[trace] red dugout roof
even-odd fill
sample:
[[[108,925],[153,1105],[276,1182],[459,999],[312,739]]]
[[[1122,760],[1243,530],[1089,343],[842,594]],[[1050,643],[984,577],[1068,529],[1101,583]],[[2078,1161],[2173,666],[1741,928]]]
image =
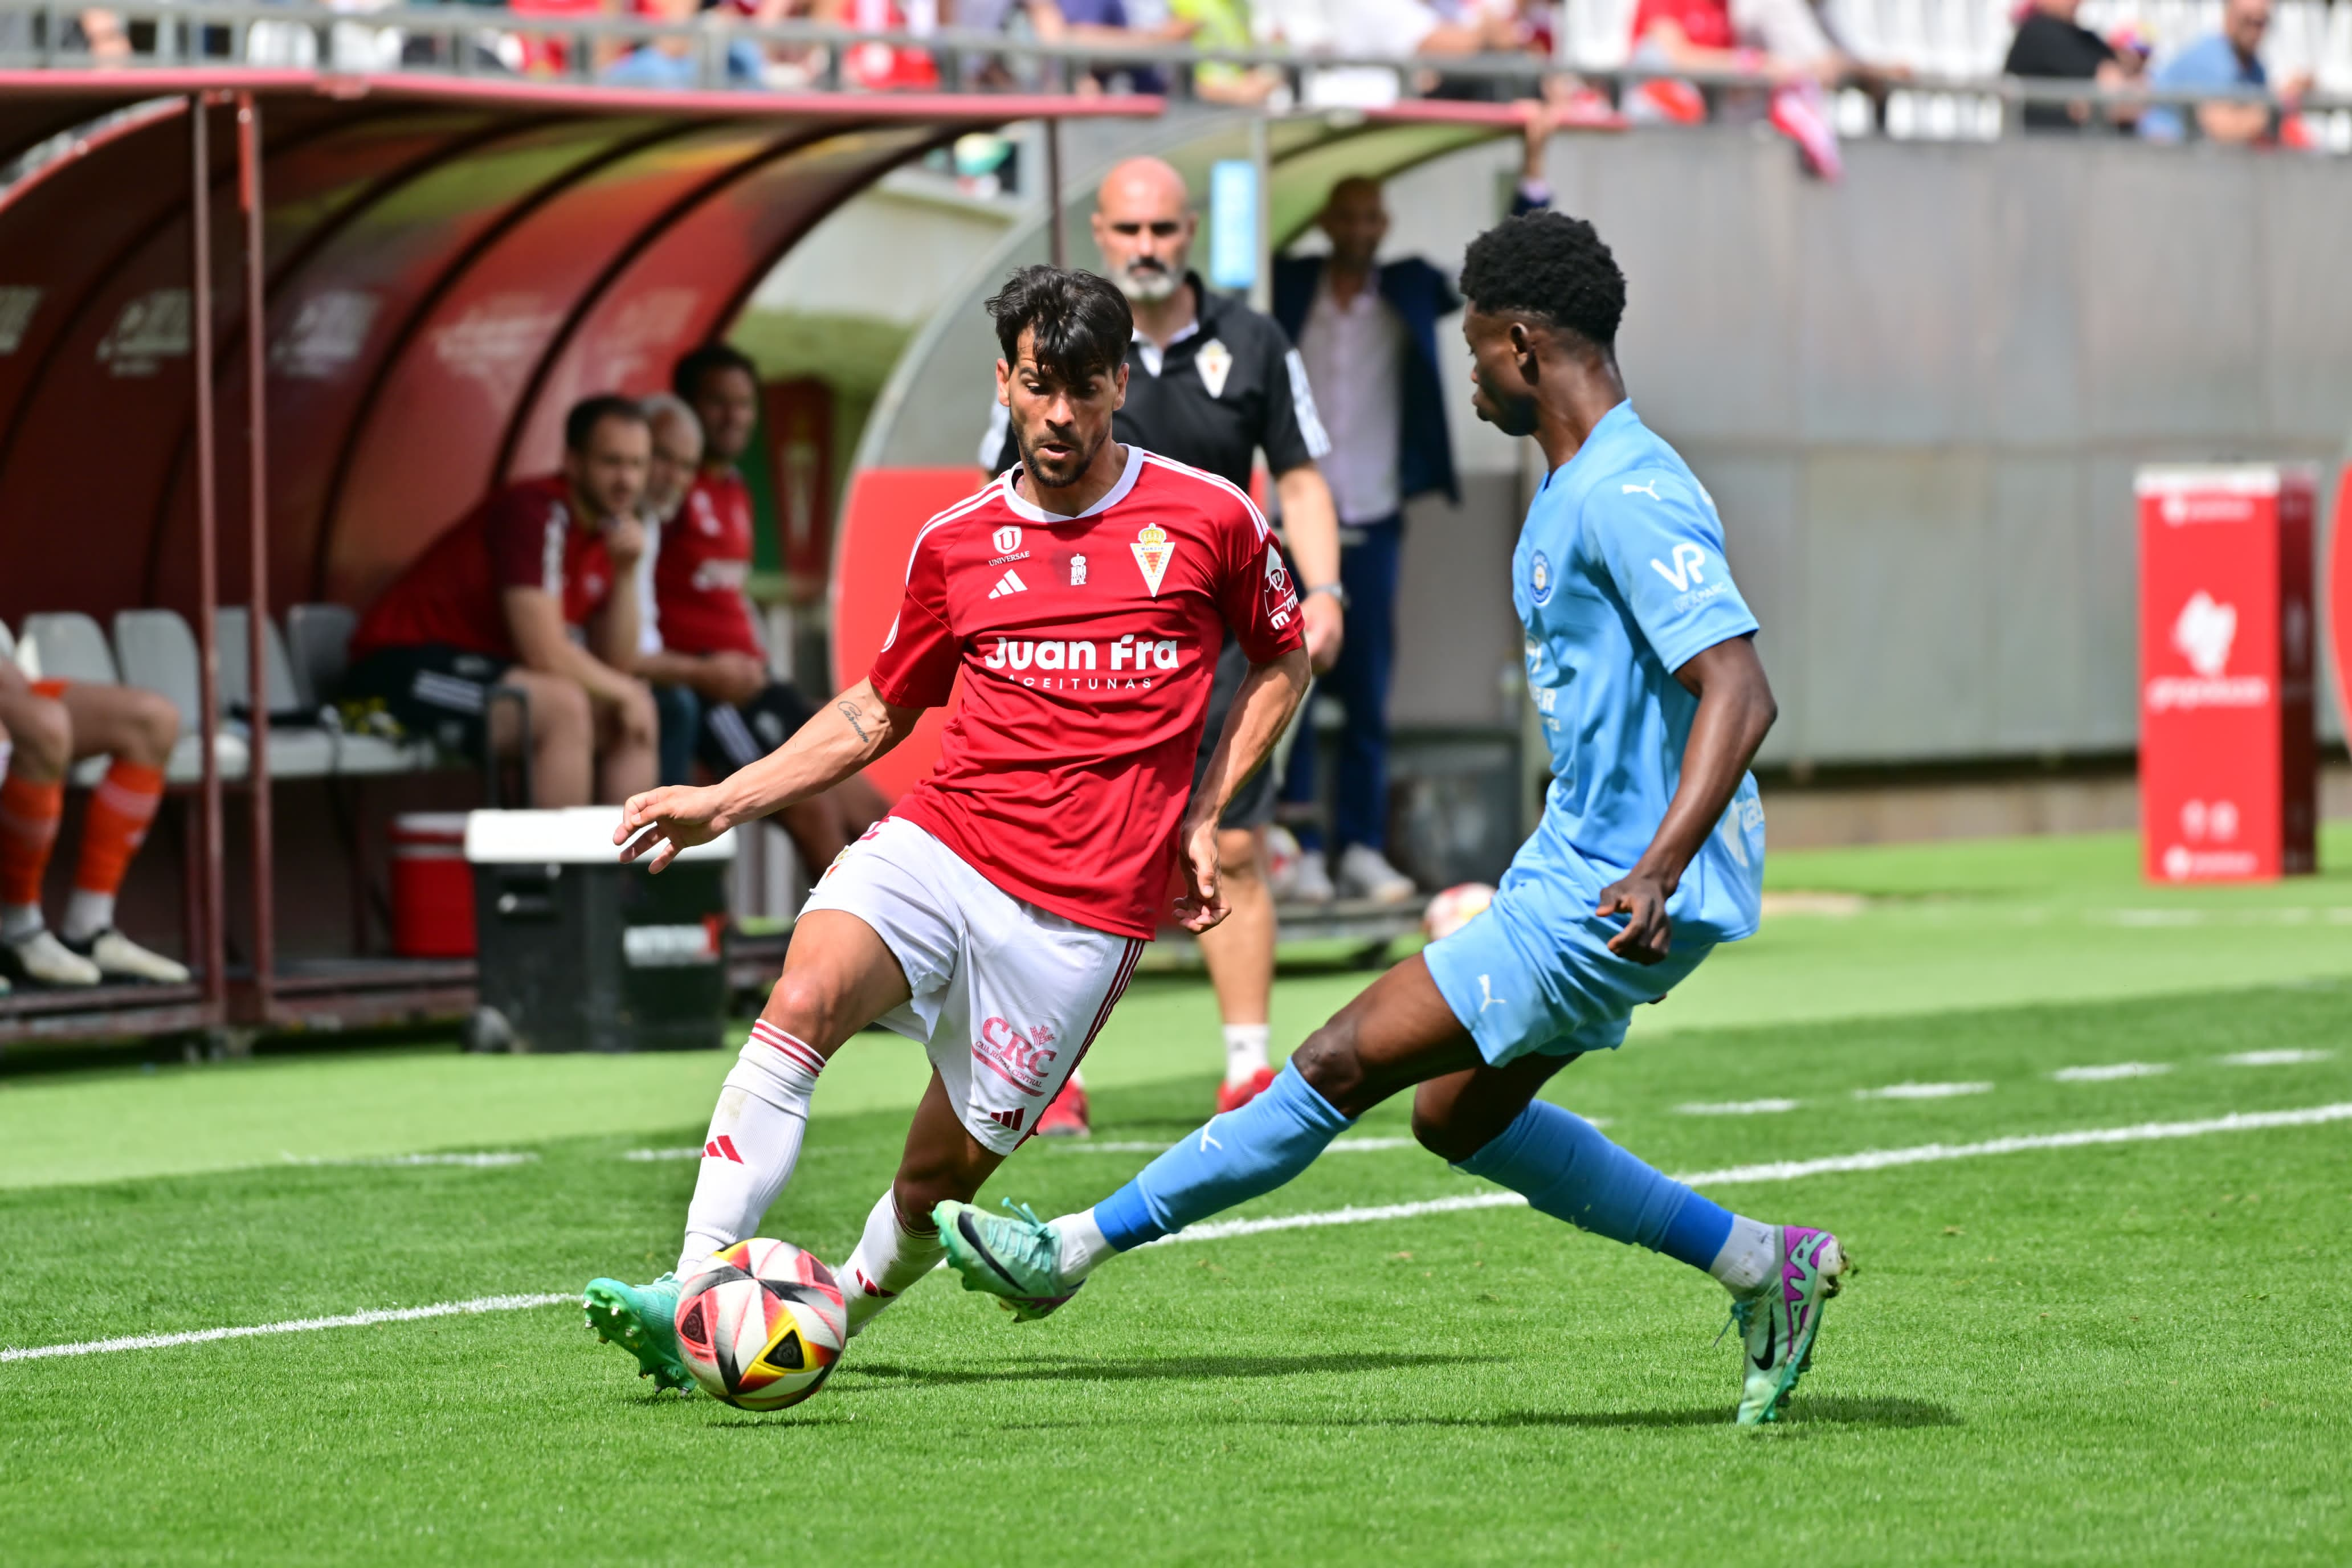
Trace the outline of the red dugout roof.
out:
[[[968,132],[1029,118],[1158,112],[1158,100],[981,96],[656,92],[521,83],[242,70],[0,73],[0,163],[76,127],[140,106],[0,196],[0,620],[56,608],[99,614],[150,603],[193,610],[197,597],[190,294],[190,94],[211,94],[208,173],[221,517],[245,512],[246,342],[234,90],[254,93],[261,121],[271,598],[362,601],[499,477],[553,466],[562,409],[589,390],[654,391],[677,353],[726,329],[760,278],[826,213],[894,166]],[[243,551],[223,551],[223,600],[245,597]]]

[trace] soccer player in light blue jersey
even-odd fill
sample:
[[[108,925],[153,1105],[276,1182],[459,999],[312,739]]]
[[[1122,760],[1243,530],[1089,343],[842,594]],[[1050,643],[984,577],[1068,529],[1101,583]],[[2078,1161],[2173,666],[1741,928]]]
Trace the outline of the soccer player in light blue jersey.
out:
[[[1477,414],[1509,435],[1537,439],[1551,469],[1531,504],[1513,559],[1512,597],[1525,631],[1526,666],[1556,773],[1538,832],[1522,847],[1489,909],[1377,980],[1301,1046],[1268,1092],[1173,1146],[1104,1203],[1049,1223],[947,1203],[934,1212],[951,1262],[970,1287],[1001,1296],[1025,1320],[1054,1311],[1099,1263],[1282,1184],[1376,1103],[1412,1087],[1415,1137],[1460,1169],[1522,1193],[1538,1212],[1703,1268],[1728,1289],[1747,1353],[1738,1423],[1772,1421],[1809,1363],[1822,1310],[1847,1264],[1830,1231],[1747,1219],[1658,1172],[1537,1091],[1571,1060],[1621,1045],[1633,1007],[1661,999],[1714,949],[1758,929],[1764,848],[1762,811],[1748,764],[1777,711],[1752,640],[1758,626],[1729,574],[1714,502],[1680,457],[1640,421],[1627,397],[1612,349],[1625,299],[1622,273],[1590,223],[1541,211],[1505,222],[1473,242],[1462,280]]]

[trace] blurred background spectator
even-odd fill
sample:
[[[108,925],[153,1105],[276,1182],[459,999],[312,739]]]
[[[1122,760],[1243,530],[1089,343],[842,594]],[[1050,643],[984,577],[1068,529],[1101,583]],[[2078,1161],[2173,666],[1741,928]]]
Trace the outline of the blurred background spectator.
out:
[[[705,37],[681,34],[647,41],[620,57],[601,72],[603,79],[613,84],[676,89],[701,86],[702,51],[709,43]],[[745,38],[725,39],[726,84],[739,89],[764,85],[764,61],[759,47]],[[646,19],[674,24],[693,23],[702,11],[699,0],[637,0],[637,9]],[[724,11],[712,19],[721,26]]]
[[[2080,0],[2034,0],[2020,19],[2002,68],[2004,74],[2027,79],[2092,80],[2108,89],[2124,86],[2139,76],[2144,60],[2137,51],[2126,55],[2076,21]],[[2097,123],[2127,127],[2139,117],[2137,106],[2109,106],[2097,112],[2086,100],[2067,103],[2028,103],[2023,107],[2022,124],[2030,131],[2081,131]]]
[[[2152,85],[2163,89],[2202,89],[2269,86],[2267,74],[2258,53],[2272,20],[2272,0],[2226,0],[2220,31],[2202,37],[2170,57],[2155,73]],[[2218,101],[2197,104],[2192,110],[2200,135],[2225,143],[2249,143],[2273,137],[2274,110],[2268,103]],[[2140,134],[2152,140],[2178,142],[2187,134],[2183,110],[2170,106],[2152,106],[2139,120]],[[2311,76],[2301,71],[2279,87],[2282,95],[2293,100],[2309,89]]]

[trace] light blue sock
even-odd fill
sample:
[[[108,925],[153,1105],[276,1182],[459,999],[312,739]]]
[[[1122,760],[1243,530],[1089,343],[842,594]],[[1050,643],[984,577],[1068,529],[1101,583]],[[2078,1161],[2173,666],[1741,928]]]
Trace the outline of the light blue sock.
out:
[[[1339,1133],[1353,1124],[1303,1079],[1295,1067],[1286,1064],[1269,1088],[1240,1110],[1220,1115],[1160,1155],[1133,1180],[1092,1210],[1104,1238],[1118,1251],[1129,1250],[1279,1186],[1306,1168]]]
[[[1609,1141],[1593,1124],[1555,1104],[1533,1100],[1504,1132],[1454,1168],[1520,1192],[1535,1209],[1610,1239],[1636,1244],[1708,1270],[1732,1233],[1735,1215]]]

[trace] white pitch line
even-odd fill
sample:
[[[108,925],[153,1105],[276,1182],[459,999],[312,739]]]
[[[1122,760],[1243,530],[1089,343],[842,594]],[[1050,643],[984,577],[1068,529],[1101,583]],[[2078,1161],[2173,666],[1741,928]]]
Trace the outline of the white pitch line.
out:
[[[2004,1138],[1968,1144],[1930,1144],[1810,1160],[1745,1165],[1678,1175],[1675,1179],[1695,1186],[1782,1182],[1820,1174],[1856,1173],[2025,1152],[2174,1139],[2352,1121],[2352,1101],[2305,1109],[2235,1114],[2191,1121],[2160,1122]],[[580,1300],[576,1292],[487,1297],[413,1308],[375,1310],[341,1316],[42,1346],[0,1348],[0,1363],[179,1346],[217,1341],[535,1308]],[[1514,1192],[1489,1192],[1439,1199],[1198,1225],[1151,1245],[1209,1241],[1292,1229],[1365,1223],[1526,1205],[1525,1197]]]
[[[627,1151],[621,1157],[625,1160],[641,1163],[691,1159],[699,1158],[705,1151],[699,1146],[667,1148],[643,1148]]]
[[[1990,1092],[1995,1086],[1990,1082],[1974,1081],[1970,1082],[1906,1082],[1854,1091],[1854,1098],[1864,1100],[1905,1100],[1938,1099]]]
[[[2334,1053],[2324,1049],[2271,1049],[2239,1053],[2220,1058],[2223,1065],[2238,1067],[2263,1067],[2307,1064],[2329,1058]]]
[[[2050,1075],[2053,1080],[2063,1082],[2102,1082],[2162,1075],[2171,1071],[2170,1064],[2135,1062],[2072,1067],[2056,1070]]]
[[[2352,1101],[2300,1110],[2243,1113],[2190,1121],[2161,1122],[2003,1138],[1969,1144],[1930,1144],[1809,1160],[1750,1164],[1676,1175],[1674,1179],[1696,1187],[1790,1181],[1818,1174],[1858,1173],[2027,1152],[2195,1137],[2217,1133],[2318,1124],[2352,1120]],[[1208,1241],[1282,1230],[1415,1217],[1426,1215],[1525,1205],[1527,1199],[1514,1192],[1495,1192],[1427,1201],[1199,1225],[1165,1239],[1171,1241]]]
[[[1790,1099],[1764,1099],[1753,1100],[1723,1102],[1695,1102],[1677,1105],[1675,1109],[1679,1114],[1705,1116],[1771,1114],[1784,1113],[1800,1108],[1801,1101]]]
[[[578,1291],[557,1294],[501,1295],[412,1308],[374,1310],[338,1316],[293,1320],[257,1325],[236,1326],[173,1333],[127,1336],[105,1340],[41,1346],[0,1348],[0,1363],[138,1350],[153,1350],[209,1342],[535,1308],[581,1300]]]

